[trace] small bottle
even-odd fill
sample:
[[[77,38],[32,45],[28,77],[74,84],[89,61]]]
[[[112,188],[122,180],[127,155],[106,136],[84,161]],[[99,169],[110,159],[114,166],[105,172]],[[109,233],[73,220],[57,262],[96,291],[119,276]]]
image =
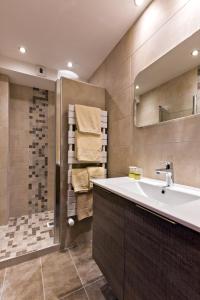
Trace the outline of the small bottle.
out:
[[[130,166],[129,169],[129,178],[135,179],[135,171],[136,167],[132,166]]]
[[[136,180],[140,180],[141,178],[142,173],[142,169],[138,167],[134,166],[130,166],[129,169],[129,178],[135,179]]]
[[[140,180],[141,178],[141,173],[142,173],[140,168],[136,167],[134,174],[134,179],[136,180]]]
[[[129,177],[133,179],[136,179],[137,175],[136,177],[137,173],[137,167],[129,167]]]

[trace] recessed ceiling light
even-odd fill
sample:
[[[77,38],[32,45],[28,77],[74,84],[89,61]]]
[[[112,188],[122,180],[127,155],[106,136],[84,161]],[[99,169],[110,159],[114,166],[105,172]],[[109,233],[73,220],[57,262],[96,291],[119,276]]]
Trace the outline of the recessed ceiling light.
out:
[[[139,85],[136,85],[135,89],[138,90],[139,90]]]
[[[74,67],[73,66],[73,63],[72,62],[68,62],[67,66],[70,68]]]
[[[20,46],[19,49],[20,53],[25,54],[26,52],[26,48],[24,46]]]
[[[141,6],[143,4],[144,0],[134,0],[136,6]]]
[[[191,56],[198,56],[199,54],[199,50],[195,49],[194,49],[191,54],[193,55]]]
[[[65,77],[70,79],[74,79],[74,80],[79,78],[78,74],[70,70],[59,70],[58,73],[58,78],[60,79],[61,77]]]

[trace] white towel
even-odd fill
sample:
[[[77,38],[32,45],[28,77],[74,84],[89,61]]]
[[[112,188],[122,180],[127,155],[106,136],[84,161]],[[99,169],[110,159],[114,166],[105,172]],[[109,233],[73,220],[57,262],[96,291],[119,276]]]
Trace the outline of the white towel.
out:
[[[75,192],[87,192],[89,188],[89,179],[88,172],[86,168],[83,168],[79,169],[72,169],[72,185],[74,189]]]
[[[87,167],[88,174],[89,176],[89,188],[91,189],[93,188],[93,184],[90,180],[91,179],[100,179],[105,178],[105,168],[103,167]]]
[[[89,134],[80,133],[77,131],[76,130],[75,137],[75,151],[77,160],[83,162],[101,162],[102,154],[101,152],[102,148],[102,137],[101,135],[97,136]]]
[[[99,108],[86,106],[80,105],[75,105],[76,121],[77,128],[80,133],[85,133],[99,135],[101,134],[101,111]]]

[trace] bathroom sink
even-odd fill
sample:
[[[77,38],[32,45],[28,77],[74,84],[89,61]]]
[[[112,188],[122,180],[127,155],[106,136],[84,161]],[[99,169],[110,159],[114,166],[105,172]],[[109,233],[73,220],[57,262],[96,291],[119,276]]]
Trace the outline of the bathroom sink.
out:
[[[163,204],[171,206],[176,206],[185,204],[200,199],[200,197],[199,193],[195,193],[193,190],[180,188],[176,187],[179,185],[175,185],[171,187],[163,188],[163,181],[162,183],[158,183],[152,180],[152,183],[147,181],[146,179],[138,181],[130,180],[120,184],[119,185],[118,187],[130,193],[145,197],[146,198],[151,202],[157,202],[158,205]]]
[[[162,203],[169,205],[181,205],[192,201],[199,200],[199,196],[184,192],[180,191],[177,191],[172,188],[164,188],[160,186],[157,186],[149,184],[142,182],[140,182],[139,184],[138,182],[139,188],[143,194],[143,195]]]

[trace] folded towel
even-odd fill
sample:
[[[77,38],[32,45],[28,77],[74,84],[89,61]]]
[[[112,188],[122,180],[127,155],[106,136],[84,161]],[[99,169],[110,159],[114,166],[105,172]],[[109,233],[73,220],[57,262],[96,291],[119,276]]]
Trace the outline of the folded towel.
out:
[[[91,189],[93,188],[93,184],[90,180],[91,179],[95,179],[99,178],[97,179],[105,178],[105,171],[104,167],[87,167],[88,174],[89,176],[89,188]]]
[[[76,121],[77,128],[79,132],[84,133],[88,133],[98,135],[102,134],[101,133],[101,110],[98,108],[80,105],[75,105]]]
[[[89,188],[89,178],[88,173],[86,168],[83,168],[79,169],[72,169],[72,185],[73,187],[75,192],[87,192]]]
[[[78,161],[87,162],[100,162],[101,160],[102,139],[102,135],[97,136],[89,134],[79,133],[81,132],[76,131],[75,136],[75,145],[76,157]]]
[[[87,192],[89,193],[76,194],[77,208],[77,217],[79,221],[86,218],[91,217],[93,214],[93,197],[92,192]]]

